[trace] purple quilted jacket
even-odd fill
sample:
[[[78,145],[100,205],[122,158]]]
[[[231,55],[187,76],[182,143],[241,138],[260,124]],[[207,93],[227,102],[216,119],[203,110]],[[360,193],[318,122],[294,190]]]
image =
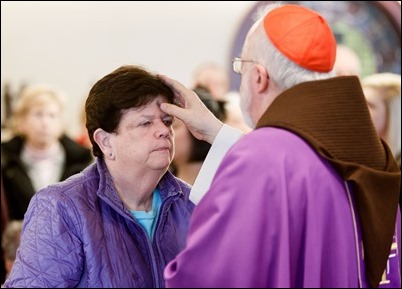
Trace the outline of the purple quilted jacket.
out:
[[[145,231],[133,217],[119,198],[103,161],[98,159],[96,163],[92,164],[81,173],[73,176],[65,181],[48,187],[38,192],[31,201],[25,217],[21,242],[14,265],[3,287],[64,287],[115,287],[122,288],[126,287],[137,288],[164,287],[163,270],[168,262],[174,258],[184,247],[190,218],[195,205],[188,199],[190,187],[176,178],[169,172],[164,175],[158,186],[162,199],[162,203],[153,241],[149,240]]]

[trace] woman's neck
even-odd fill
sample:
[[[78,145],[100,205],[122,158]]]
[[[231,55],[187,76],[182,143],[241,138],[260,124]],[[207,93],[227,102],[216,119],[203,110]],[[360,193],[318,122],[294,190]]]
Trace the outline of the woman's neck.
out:
[[[147,173],[143,170],[140,172],[133,172],[133,170],[128,170],[129,174],[122,173],[121,171],[115,171],[109,167],[109,171],[111,175],[116,189],[120,197],[127,207],[132,210],[141,211],[148,211],[152,209],[152,199],[153,193],[164,173],[154,171]]]

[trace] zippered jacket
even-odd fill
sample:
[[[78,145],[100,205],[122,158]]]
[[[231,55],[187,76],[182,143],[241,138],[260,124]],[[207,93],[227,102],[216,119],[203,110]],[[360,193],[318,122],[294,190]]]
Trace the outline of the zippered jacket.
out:
[[[53,287],[68,287],[139,288],[164,287],[163,270],[168,262],[174,258],[184,247],[191,214],[195,206],[189,199],[190,186],[179,180],[169,172],[164,175],[158,185],[162,200],[153,240],[149,239],[146,232],[134,218],[125,206],[115,190],[111,177],[103,160],[99,159],[81,173],[73,176],[65,181],[48,187],[35,194],[29,206],[25,217],[20,247],[17,253],[17,257],[9,277],[3,287]]]

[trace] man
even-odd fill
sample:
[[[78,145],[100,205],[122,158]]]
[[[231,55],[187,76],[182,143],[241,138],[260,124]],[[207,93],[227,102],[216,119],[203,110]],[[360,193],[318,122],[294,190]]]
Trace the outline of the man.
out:
[[[242,74],[240,91],[243,113],[255,130],[243,136],[228,151],[219,166],[208,191],[194,210],[185,249],[165,268],[166,285],[170,287],[374,287],[382,286],[400,287],[399,262],[400,235],[394,235],[395,228],[400,228],[400,217],[397,209],[400,183],[400,172],[388,147],[378,137],[371,121],[358,78],[354,76],[332,78],[336,51],[336,43],[330,28],[322,16],[301,6],[276,4],[269,7],[266,14],[249,30],[243,49],[242,58],[234,60],[234,70]],[[178,106],[165,105],[160,107],[166,112],[182,119],[196,137],[213,142],[210,154],[214,152],[214,146],[223,144],[222,137],[228,130],[214,119],[196,99],[194,95],[180,84],[166,77],[160,76],[175,92]]]

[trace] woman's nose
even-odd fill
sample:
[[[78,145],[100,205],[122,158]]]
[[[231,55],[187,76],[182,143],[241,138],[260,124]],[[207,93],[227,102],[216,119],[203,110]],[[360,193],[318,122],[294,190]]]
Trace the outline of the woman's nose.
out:
[[[157,125],[156,135],[158,138],[165,137],[165,138],[170,136],[171,130],[169,126],[167,125],[162,121]]]

